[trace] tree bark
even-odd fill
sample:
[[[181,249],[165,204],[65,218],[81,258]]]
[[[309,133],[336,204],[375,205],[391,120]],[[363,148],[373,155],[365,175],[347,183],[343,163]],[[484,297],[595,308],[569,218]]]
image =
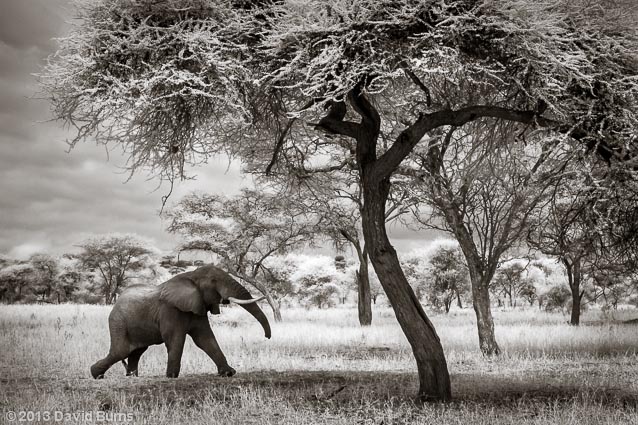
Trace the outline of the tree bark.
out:
[[[481,271],[481,265],[477,262],[477,257],[466,254],[466,259],[470,274],[470,279],[472,288],[473,306],[476,315],[479,340],[479,346],[482,353],[487,356],[498,355],[500,350],[495,338],[493,318],[491,312],[489,289],[489,283],[491,280],[491,276]],[[465,253],[464,244],[460,242],[462,248]]]
[[[581,281],[581,273],[580,260],[576,259],[570,262],[569,258],[563,258],[562,261],[565,267],[571,294],[572,296],[572,304],[570,320],[570,325],[579,326],[580,321],[581,303],[582,295],[580,291]]]
[[[419,303],[402,270],[395,250],[390,243],[385,229],[385,206],[390,186],[389,178],[376,181],[364,173],[363,179],[364,207],[362,211],[362,222],[366,246],[370,248],[369,255],[374,268],[393,308],[398,321],[412,348],[417,365],[419,377],[419,386],[418,399],[423,400],[447,400],[451,398],[451,384],[443,349],[436,331]]]
[[[489,289],[489,285],[496,269],[495,265],[487,271],[481,262],[480,257],[476,252],[473,241],[470,235],[461,225],[457,225],[454,229],[456,238],[460,245],[466,260],[469,270],[472,293],[473,306],[476,316],[480,350],[484,355],[489,356],[500,354],[500,350],[495,338],[493,318],[491,312]]]
[[[358,303],[358,312],[359,322],[361,326],[370,326],[372,322],[372,303],[370,291],[369,271],[368,264],[368,255],[366,249],[362,250],[358,247],[357,252],[359,259],[359,269],[357,273]]]
[[[359,264],[359,269],[356,274],[358,301],[358,310],[359,322],[361,326],[370,326],[372,321],[371,294],[369,279],[368,254],[366,248],[361,247],[360,239],[356,236],[352,235],[347,229],[340,229],[340,232],[345,239],[350,242],[356,251]]]
[[[385,226],[386,221],[385,208],[390,189],[390,177],[396,169],[422,137],[417,131],[425,128],[404,130],[398,137],[390,149],[378,158],[376,150],[381,124],[380,116],[374,105],[370,103],[363,92],[367,78],[363,78],[348,95],[348,100],[353,109],[361,118],[361,122],[344,121],[345,113],[344,102],[333,102],[329,113],[317,124],[317,128],[321,128],[331,133],[354,138],[357,142],[356,157],[364,202],[361,211],[364,239],[370,259],[399,323],[411,346],[415,357],[419,378],[419,391],[417,396],[419,400],[449,400],[451,396],[451,384],[443,349],[435,330],[407,281],[399,262],[398,257],[388,238]],[[438,121],[434,120],[430,125],[439,126]]]
[[[281,312],[279,304],[276,302],[270,293],[254,276],[250,277],[244,274],[238,274],[237,278],[238,277],[247,282],[261,293],[265,298],[273,312],[273,320],[276,322],[281,322],[282,320]]]
[[[279,304],[271,297],[269,293],[266,295],[266,299],[270,306],[273,312],[273,320],[276,322],[282,322],[281,310]]]
[[[479,277],[478,282],[472,281],[472,285],[473,305],[477,320],[477,325],[479,340],[479,346],[482,353],[487,356],[497,355],[501,353],[495,337],[493,318],[491,312],[488,286],[487,282]]]

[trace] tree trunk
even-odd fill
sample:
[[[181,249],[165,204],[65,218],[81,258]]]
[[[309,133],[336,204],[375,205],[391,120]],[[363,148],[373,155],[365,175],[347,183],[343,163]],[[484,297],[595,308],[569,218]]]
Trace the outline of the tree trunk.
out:
[[[340,229],[341,234],[349,241],[356,251],[359,264],[359,269],[356,273],[357,290],[358,300],[358,310],[359,322],[361,326],[369,326],[372,321],[371,295],[369,279],[368,254],[366,247],[362,248],[361,245],[360,238],[351,234],[347,229]]]
[[[357,279],[358,297],[358,312],[359,322],[361,326],[369,326],[372,322],[372,304],[371,300],[369,276],[368,259],[368,255],[366,249],[362,250],[359,248],[357,251],[359,258],[359,269],[356,274]]]
[[[258,282],[255,276],[250,277],[242,274],[238,274],[237,278],[238,277],[247,282],[261,293],[265,298],[273,312],[273,320],[276,322],[281,322],[282,320],[280,306],[274,299],[270,293],[262,284]]]
[[[447,400],[451,398],[451,384],[443,349],[434,327],[426,315],[408,282],[401,267],[395,250],[388,239],[385,224],[385,206],[390,186],[389,177],[375,181],[364,169],[363,177],[364,206],[362,210],[362,222],[365,241],[372,264],[393,308],[398,321],[412,348],[418,368],[419,382],[418,399],[423,400]]]
[[[469,271],[472,293],[473,306],[477,320],[477,327],[479,339],[479,346],[482,353],[487,356],[498,355],[500,350],[495,338],[493,318],[491,312],[489,289],[489,284],[494,274],[496,267],[485,271],[479,256],[474,249],[474,244],[469,234],[461,231],[464,229],[456,229],[455,234],[466,259]]]
[[[458,308],[462,309],[463,308],[461,299],[460,294],[458,291],[456,292],[457,304]]]
[[[572,304],[570,321],[570,325],[578,326],[580,322],[581,303],[582,295],[580,291],[581,277],[580,260],[576,259],[570,262],[569,258],[563,258],[562,261],[565,267],[572,298]]]
[[[498,355],[500,350],[495,338],[493,318],[491,312],[488,285],[484,279],[479,278],[477,283],[472,278],[472,285],[473,305],[477,320],[477,324],[479,340],[479,347],[483,354],[487,356]]]
[[[279,304],[274,300],[269,291],[262,292],[262,293],[265,297],[265,298],[272,310],[273,314],[273,320],[276,322],[281,322],[282,320],[281,312]]]

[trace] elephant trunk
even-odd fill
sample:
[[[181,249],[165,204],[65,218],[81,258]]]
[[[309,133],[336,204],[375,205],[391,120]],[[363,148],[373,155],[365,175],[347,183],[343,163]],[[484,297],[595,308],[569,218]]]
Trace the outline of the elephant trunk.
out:
[[[271,331],[270,326],[268,320],[266,316],[261,309],[255,302],[251,304],[241,304],[241,307],[251,314],[261,325],[265,333],[265,337],[269,339],[271,338]]]
[[[253,316],[261,325],[264,330],[266,338],[271,339],[271,331],[270,326],[268,320],[266,316],[256,302],[245,304],[238,304]],[[232,297],[236,298],[240,300],[251,300],[253,299],[249,292],[241,285],[233,280],[234,285]]]

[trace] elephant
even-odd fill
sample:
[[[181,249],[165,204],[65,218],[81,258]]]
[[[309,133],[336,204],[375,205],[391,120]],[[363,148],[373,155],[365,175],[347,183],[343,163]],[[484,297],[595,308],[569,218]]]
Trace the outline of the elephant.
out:
[[[127,376],[138,376],[138,365],[140,358],[150,345],[165,343],[168,353],[166,376],[175,378],[179,375],[182,354],[186,335],[215,362],[220,376],[233,376],[236,372],[228,363],[215,338],[206,313],[220,314],[219,304],[237,303],[254,316],[264,329],[266,339],[271,337],[271,329],[267,318],[256,302],[264,298],[253,298],[248,291],[227,273],[214,265],[206,265],[195,270],[179,274],[159,285],[131,285],[124,290],[117,300],[109,316],[110,348],[108,355],[91,366],[90,370],[93,378],[100,379],[111,366],[119,361],[124,364]]]

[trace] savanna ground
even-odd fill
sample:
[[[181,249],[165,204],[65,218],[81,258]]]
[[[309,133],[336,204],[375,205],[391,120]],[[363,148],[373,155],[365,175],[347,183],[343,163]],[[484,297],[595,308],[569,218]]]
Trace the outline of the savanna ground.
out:
[[[297,309],[285,311],[284,323],[273,324],[273,338],[266,341],[258,324],[240,308],[223,309],[221,316],[210,317],[217,337],[231,365],[239,371],[233,378],[217,378],[215,365],[189,339],[183,355],[181,376],[177,379],[165,379],[166,352],[164,346],[151,347],[140,360],[140,378],[126,377],[122,364],[114,365],[103,380],[92,380],[88,367],[108,351],[107,317],[110,307],[79,305],[0,306],[0,401],[4,423],[8,411],[133,413],[133,421],[118,423],[181,424],[241,423],[364,424],[400,424],[404,423],[443,424],[638,424],[638,325],[626,321],[638,317],[638,309],[605,314],[599,311],[585,312],[582,327],[569,327],[566,316],[533,310],[496,312],[497,336],[504,354],[495,359],[484,358],[479,352],[473,314],[470,309],[432,317],[447,355],[452,380],[454,401],[448,403],[414,404],[417,381],[412,353],[390,309],[377,306],[372,327],[359,328],[355,309],[309,310]]]

